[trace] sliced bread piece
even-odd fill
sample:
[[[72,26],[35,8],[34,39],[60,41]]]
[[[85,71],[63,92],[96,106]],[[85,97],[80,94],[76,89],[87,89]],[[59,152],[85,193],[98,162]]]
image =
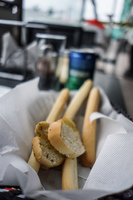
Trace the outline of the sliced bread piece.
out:
[[[64,156],[57,151],[50,143],[48,139],[48,131],[49,123],[43,121],[38,123],[35,129],[35,132],[37,136],[33,138],[33,150],[35,157],[40,164],[41,164],[43,169],[46,169],[60,165],[64,160],[65,158],[65,156]]]
[[[59,120],[50,124],[48,130],[48,138],[52,146],[62,154],[65,155],[70,158],[75,158],[81,155],[85,152],[85,149],[82,143],[81,139],[80,134],[74,122],[70,119],[66,118],[63,118]]]

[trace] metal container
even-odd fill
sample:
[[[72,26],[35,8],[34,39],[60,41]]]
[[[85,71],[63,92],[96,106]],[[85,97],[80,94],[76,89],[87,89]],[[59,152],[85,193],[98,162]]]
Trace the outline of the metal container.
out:
[[[71,90],[77,90],[82,85],[85,80],[89,79],[93,79],[93,76],[95,68],[96,59],[96,55],[93,49],[83,49],[79,50],[71,50],[69,56],[69,71],[67,83],[67,88],[69,88]]]

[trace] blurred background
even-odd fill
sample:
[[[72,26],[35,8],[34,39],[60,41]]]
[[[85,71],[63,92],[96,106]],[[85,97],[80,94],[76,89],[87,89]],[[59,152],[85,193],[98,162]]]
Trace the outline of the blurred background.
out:
[[[133,93],[130,89],[133,85],[133,0],[72,0],[38,0],[1,0],[0,3],[0,77],[3,79],[23,81],[33,78],[37,75],[42,76],[46,73],[46,65],[47,67],[47,74],[49,69],[49,58],[51,58],[51,67],[60,85],[60,89],[65,86],[69,75],[69,54],[72,49],[83,49],[89,51],[93,49],[96,55],[95,68],[95,72],[106,75],[106,80],[109,77],[114,77],[118,79],[122,88],[124,97],[127,105],[132,105]],[[130,108],[131,115],[133,115],[133,110]],[[41,68],[45,65],[45,70]],[[41,61],[44,56],[45,60]],[[15,85],[10,83],[12,87]],[[8,85],[7,82],[3,84]],[[115,86],[113,85],[112,91]]]
[[[5,44],[3,37],[4,33],[10,32],[13,37],[19,46],[30,44],[34,40],[36,39],[36,33],[45,33],[63,35],[67,36],[67,40],[65,48],[81,48],[85,47],[89,48],[91,47],[95,48],[98,54],[99,58],[97,64],[97,68],[111,74],[114,69],[114,65],[119,65],[119,62],[124,65],[129,65],[127,66],[121,67],[118,66],[115,73],[129,77],[133,77],[132,66],[130,69],[129,63],[127,64],[120,61],[119,57],[125,56],[126,62],[129,62],[128,57],[126,53],[128,53],[129,57],[132,52],[132,36],[133,4],[132,0],[112,0],[108,1],[104,0],[73,0],[73,3],[69,0],[48,0],[50,1],[42,0],[31,0],[2,0],[0,3],[0,19],[4,21],[0,22],[1,29],[0,32],[0,57],[4,56],[3,55],[2,48]],[[19,24],[15,24],[15,21],[23,22]],[[9,24],[7,20],[12,20],[13,22]],[[104,66],[106,61],[106,67]],[[126,67],[129,68],[125,70]]]
[[[85,20],[98,18],[98,20],[105,22],[110,22],[109,15],[113,16],[113,18],[115,22],[119,22],[121,18],[121,14],[123,9],[124,1],[125,0],[118,0],[116,1],[112,0],[108,2],[104,0],[97,0],[93,1],[89,0],[74,0],[73,3],[69,0],[59,1],[61,0],[55,0],[57,1],[50,0],[45,2],[42,0],[39,1],[39,3],[35,0],[32,1],[28,0],[24,0],[23,6],[24,14],[23,12],[23,17],[24,21],[37,21],[44,22],[44,18],[46,21],[53,22],[53,21],[57,22],[59,18],[62,22],[79,22],[84,19],[86,19]]]

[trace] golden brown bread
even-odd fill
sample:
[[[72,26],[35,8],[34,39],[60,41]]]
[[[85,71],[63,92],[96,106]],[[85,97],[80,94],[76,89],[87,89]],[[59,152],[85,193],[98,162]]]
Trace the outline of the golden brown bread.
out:
[[[63,110],[66,103],[69,97],[69,91],[66,87],[65,89],[62,89],[54,105],[45,122],[42,126],[42,129],[39,129],[38,130],[36,125],[36,129],[35,131],[37,135],[37,137],[41,136],[42,135],[44,134],[41,134],[48,131],[46,130],[48,127],[48,123],[50,123],[58,119],[60,115]],[[40,162],[39,164],[38,160],[41,160],[39,159],[37,160],[35,156],[34,156],[35,154],[32,149],[32,151],[28,162],[28,164],[35,170],[38,174],[38,172],[40,168]],[[38,148],[40,152],[41,149],[39,143],[38,143],[39,139],[37,138],[38,139],[33,139],[34,143],[34,147],[35,146],[38,144]],[[48,166],[41,166],[44,168],[48,168],[49,165],[48,163]],[[40,123],[38,127],[39,128],[40,128]],[[34,149],[35,151],[35,148]],[[37,155],[37,152],[36,153]]]
[[[73,120],[78,111],[82,104],[84,102],[88,95],[92,86],[92,80],[88,79],[89,80],[86,80],[77,92],[73,99],[71,101],[64,115],[64,117],[66,117]]]
[[[88,98],[86,110],[84,120],[82,133],[82,137],[83,143],[85,147],[85,153],[81,156],[82,160],[82,165],[86,167],[92,167],[95,161],[95,146],[96,140],[95,142],[96,134],[96,120],[95,120],[91,123],[89,119],[90,119],[90,115],[94,112],[96,112],[98,109],[99,102],[100,96],[98,88],[92,88],[92,90],[90,92],[89,98]]]
[[[63,118],[55,122],[51,123],[48,129],[48,138],[52,146],[62,154],[65,155],[70,158],[75,158],[83,154],[85,151],[84,147],[82,143],[80,134],[74,122],[71,120],[67,118]]]
[[[78,187],[78,180],[77,163],[77,158],[72,159],[67,157],[63,165],[62,174],[62,189],[66,190],[71,189],[77,189]],[[72,120],[73,120],[76,114],[83,103],[87,97],[91,89],[92,85],[92,81],[88,79],[84,83],[77,92],[77,93],[72,100],[69,105],[64,115],[64,117],[66,117]],[[72,176],[73,174],[75,178],[72,178]],[[76,185],[75,183],[76,180]]]
[[[63,190],[67,190],[78,189],[78,181],[77,166],[77,159],[73,158],[74,159],[67,158],[64,162],[63,166],[62,181],[62,188]]]
[[[49,123],[45,121],[42,121],[38,123],[35,128],[35,132],[37,136],[34,138],[33,139],[33,151],[36,158],[39,163],[45,166],[42,166],[42,168],[46,169],[60,165],[64,160],[66,158],[56,150],[50,143],[48,139],[48,129],[50,125]]]
[[[50,144],[46,136],[45,139],[41,139],[37,136],[33,138],[33,151],[38,162],[42,165],[44,165],[44,167],[48,169],[49,168],[57,166],[61,164],[64,160],[64,156],[61,154],[51,145]]]

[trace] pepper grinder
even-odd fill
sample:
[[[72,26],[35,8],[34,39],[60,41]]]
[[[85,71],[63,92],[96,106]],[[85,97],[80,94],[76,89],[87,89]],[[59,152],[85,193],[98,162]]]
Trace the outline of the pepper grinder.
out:
[[[39,57],[37,66],[37,70],[39,77],[39,82],[38,86],[40,90],[47,90],[52,88],[52,85],[54,76],[54,72],[51,66],[52,49],[52,45],[48,45],[44,44],[40,47]]]

